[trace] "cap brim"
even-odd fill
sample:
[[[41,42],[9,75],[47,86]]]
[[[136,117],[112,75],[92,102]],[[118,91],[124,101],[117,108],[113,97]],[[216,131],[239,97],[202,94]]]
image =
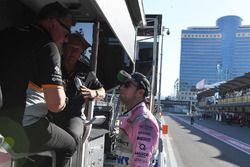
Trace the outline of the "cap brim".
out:
[[[127,82],[127,81],[131,80],[132,76],[131,78],[131,75],[126,72],[127,71],[121,70],[117,75],[118,82],[119,81],[123,83]]]
[[[84,44],[85,48],[91,47],[91,44],[88,43],[86,39],[84,39]]]

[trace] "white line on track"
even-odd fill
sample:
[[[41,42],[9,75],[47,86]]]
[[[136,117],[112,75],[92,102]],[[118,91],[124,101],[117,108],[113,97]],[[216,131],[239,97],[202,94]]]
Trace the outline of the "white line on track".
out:
[[[168,135],[170,134],[168,134],[164,136],[164,140],[165,138],[167,142],[167,149],[169,157],[170,167],[178,167],[176,159],[174,153],[172,145],[170,140],[172,140],[172,138]],[[163,118],[162,120],[162,124],[166,124]]]

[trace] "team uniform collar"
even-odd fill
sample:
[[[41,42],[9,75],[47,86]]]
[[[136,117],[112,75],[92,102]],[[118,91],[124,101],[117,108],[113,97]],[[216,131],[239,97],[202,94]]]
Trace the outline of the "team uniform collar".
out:
[[[122,114],[125,115],[129,115],[134,113],[135,110],[136,112],[138,108],[145,106],[144,101],[141,101],[138,103],[129,110]]]

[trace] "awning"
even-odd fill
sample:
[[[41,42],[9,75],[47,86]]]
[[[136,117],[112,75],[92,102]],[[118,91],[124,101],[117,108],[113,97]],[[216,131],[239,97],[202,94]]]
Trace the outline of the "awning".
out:
[[[219,86],[220,91],[223,92],[231,91],[239,89],[246,87],[248,87],[250,84],[250,78],[249,73],[246,73],[245,75],[237,77],[224,83]]]
[[[135,34],[136,36],[135,28],[132,21],[125,1],[123,0],[107,0],[109,1],[103,0],[94,0],[94,1],[99,8],[105,18],[110,26],[114,33],[117,37],[131,60],[134,60]]]
[[[227,92],[236,90],[249,87],[250,85],[250,72],[246,73],[242,76],[237,77],[233,79],[221,84],[216,87],[208,89],[199,93],[197,96],[200,97],[207,97],[212,96],[217,92]]]
[[[110,26],[114,34],[116,35],[127,54],[133,62],[134,58],[134,54],[135,40],[136,31],[135,27],[140,24],[141,25],[145,25],[145,17],[144,13],[142,0],[57,0],[62,3],[67,5],[71,10],[78,21],[101,20],[106,20]],[[19,0],[36,12],[43,6],[48,3],[56,1],[56,0]]]

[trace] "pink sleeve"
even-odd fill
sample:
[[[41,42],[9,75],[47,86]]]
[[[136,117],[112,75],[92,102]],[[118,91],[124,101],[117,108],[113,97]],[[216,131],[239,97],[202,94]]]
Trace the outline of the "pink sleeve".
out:
[[[152,155],[158,142],[158,128],[151,120],[147,119],[146,119],[135,124],[131,134],[129,137],[131,141],[132,145],[132,150],[131,167],[144,167],[148,166],[151,160]]]

